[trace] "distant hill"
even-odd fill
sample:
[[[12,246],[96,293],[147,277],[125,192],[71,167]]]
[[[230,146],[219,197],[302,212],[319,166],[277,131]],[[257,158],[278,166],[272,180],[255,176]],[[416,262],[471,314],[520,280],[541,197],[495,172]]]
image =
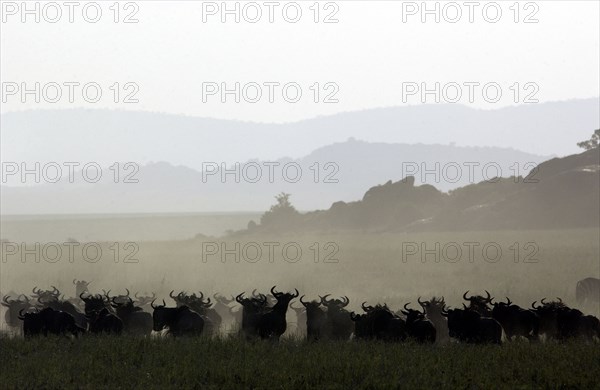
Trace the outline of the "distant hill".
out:
[[[593,227],[600,227],[600,149],[594,149],[575,155],[549,160],[539,165],[538,170],[525,177],[507,178],[473,184],[445,193],[430,185],[416,185],[413,176],[400,181],[387,183],[370,188],[361,200],[353,202],[335,202],[329,209],[303,214],[288,226],[290,230],[338,230],[351,229],[385,231],[434,231],[497,229],[531,229]],[[253,230],[270,230],[271,226],[257,225]],[[280,224],[276,230],[283,229]]]
[[[429,183],[440,190],[446,191],[483,180],[485,163],[499,167],[503,177],[514,174],[515,165],[526,173],[531,167],[549,158],[505,148],[477,147],[462,147],[446,145],[422,145],[371,143],[352,139],[347,141],[324,146],[299,159],[278,159],[279,167],[273,171],[273,183],[269,182],[269,168],[264,161],[256,160],[240,165],[238,183],[234,174],[227,174],[224,181],[219,173],[203,176],[202,172],[185,166],[175,166],[166,162],[148,164],[133,176],[139,183],[114,183],[114,172],[104,166],[102,179],[97,183],[86,183],[77,172],[74,184],[65,179],[59,183],[30,186],[2,186],[1,206],[3,214],[51,214],[203,212],[224,211],[263,211],[273,203],[273,197],[283,191],[291,193],[294,204],[301,210],[323,209],[340,200],[351,201],[362,198],[365,189],[390,179],[397,180],[418,169],[416,184]],[[256,175],[251,163],[257,164],[263,175],[255,184],[243,178],[252,179]],[[481,165],[470,174],[468,162],[477,162]],[[288,172],[284,178],[282,167],[288,163],[293,163]],[[293,182],[298,166],[302,174],[297,182]],[[120,181],[125,178],[127,172],[121,172]],[[497,169],[491,169],[489,175],[496,174]],[[458,167],[459,171],[451,171],[452,167]],[[15,175],[11,179],[18,180],[19,176]]]
[[[373,143],[444,145],[511,148],[537,155],[552,155],[563,156],[579,152],[575,144],[587,137],[590,130],[600,128],[600,98],[522,105],[491,110],[480,110],[454,104],[424,105],[381,108],[323,116],[292,123],[256,123],[136,111],[98,110],[75,109],[69,110],[33,110],[7,113],[0,116],[2,124],[0,149],[2,161],[94,161],[107,167],[116,161],[132,161],[142,165],[162,161],[202,171],[202,162],[244,162],[252,159],[271,160],[286,157],[298,159],[324,146],[345,141],[351,137]]]

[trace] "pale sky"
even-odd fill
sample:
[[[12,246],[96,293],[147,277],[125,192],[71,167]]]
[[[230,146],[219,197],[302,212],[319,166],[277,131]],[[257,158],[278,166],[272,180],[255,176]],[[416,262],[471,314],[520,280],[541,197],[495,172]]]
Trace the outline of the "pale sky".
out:
[[[403,23],[403,9],[410,12],[411,2],[369,1],[320,2],[319,23],[314,23],[313,1],[297,2],[303,14],[298,23],[290,23],[283,20],[282,9],[288,2],[281,2],[275,7],[273,24],[268,21],[268,8],[263,1],[255,2],[263,13],[260,22],[250,23],[242,19],[236,24],[231,14],[225,24],[220,22],[220,14],[206,15],[207,23],[203,23],[203,6],[207,11],[214,5],[221,7],[221,2],[181,1],[140,1],[120,4],[119,20],[133,12],[138,23],[114,23],[113,1],[99,2],[103,14],[98,23],[87,23],[82,17],[83,1],[74,12],[74,23],[68,23],[68,8],[62,7],[63,16],[58,23],[48,23],[42,15],[38,24],[30,14],[22,24],[20,10],[13,16],[14,6],[22,3],[2,1],[1,48],[1,78],[5,89],[8,83],[35,83],[96,82],[104,93],[98,103],[87,103],[81,97],[81,90],[75,89],[75,103],[68,102],[64,85],[62,98],[58,103],[34,102],[32,97],[22,104],[19,94],[7,96],[0,112],[37,109],[82,107],[153,111],[207,117],[267,122],[284,122],[347,111],[420,103],[420,96],[410,96],[403,102],[402,83],[458,83],[466,94],[465,82],[496,83],[501,87],[502,97],[498,103],[486,102],[476,87],[473,104],[463,96],[461,103],[484,109],[491,109],[514,104],[514,84],[519,83],[519,104],[530,93],[541,102],[599,96],[599,1],[543,1],[519,3],[519,23],[514,23],[514,1],[496,2],[503,13],[498,23],[489,23],[483,18],[482,9],[488,2],[480,2],[474,11],[474,22],[469,23],[468,7],[457,1],[463,14],[456,24],[443,19],[437,24],[430,15],[424,24],[419,15],[405,15],[407,22]],[[259,103],[220,101],[219,96],[208,96],[203,103],[202,84],[212,82],[233,87],[237,81],[255,95],[251,82],[261,85],[263,96]],[[266,82],[297,83],[303,92],[299,103],[287,103],[275,86],[275,103],[268,102]],[[135,95],[139,103],[114,103],[110,86],[120,82],[120,100],[133,89],[122,90],[125,83],[134,82],[140,89]],[[335,90],[336,103],[323,103],[324,96]],[[339,23],[322,23],[323,18],[332,13]],[[319,103],[313,102],[315,82],[319,82]],[[248,17],[254,17],[255,7],[246,8]],[[294,16],[295,5],[288,5],[288,15]],[[522,23],[528,15],[539,23]],[[47,8],[47,18],[53,18],[55,10]],[[487,14],[494,18],[495,4]],[[439,2],[442,11],[449,3]],[[241,11],[247,2],[239,2]]]

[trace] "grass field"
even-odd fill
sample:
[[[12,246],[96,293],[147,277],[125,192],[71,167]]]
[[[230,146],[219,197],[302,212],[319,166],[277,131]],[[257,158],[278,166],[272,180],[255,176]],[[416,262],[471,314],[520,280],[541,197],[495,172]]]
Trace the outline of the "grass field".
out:
[[[519,305],[526,306],[542,297],[560,297],[575,307],[574,291],[577,280],[600,273],[599,229],[558,230],[427,233],[324,232],[317,234],[277,234],[216,239],[154,240],[136,242],[135,263],[124,259],[133,252],[125,248],[126,242],[98,242],[103,256],[91,263],[77,250],[72,261],[62,258],[52,262],[29,255],[22,261],[19,253],[2,257],[0,281],[1,293],[18,292],[29,294],[34,284],[45,289],[54,284],[67,296],[74,296],[73,278],[91,280],[90,291],[95,292],[111,288],[113,294],[124,293],[127,286],[131,291],[154,292],[173,306],[167,294],[171,289],[229,294],[258,289],[265,292],[275,283],[280,290],[298,289],[312,298],[319,294],[347,295],[351,301],[348,309],[360,311],[360,302],[386,302],[395,310],[421,296],[443,295],[450,306],[461,306],[463,291],[481,292],[486,288],[498,299],[508,296]],[[509,343],[502,346],[474,346],[453,344],[445,347],[354,342],[306,344],[289,336],[278,345],[242,342],[236,339],[149,339],[84,337],[77,340],[58,338],[28,340],[0,337],[0,388],[98,388],[115,389],[194,388],[269,389],[290,388],[323,389],[377,388],[548,389],[600,389],[600,349],[598,345]],[[287,245],[303,252],[297,259],[293,251],[286,254],[281,249]],[[581,308],[598,316],[599,308]],[[493,251],[486,253],[481,249],[487,245]],[[451,250],[461,247],[460,257]],[[496,257],[493,250],[500,248],[501,255]],[[295,316],[288,314],[288,321],[295,321]],[[269,245],[276,249],[270,254]]]
[[[372,342],[307,343],[288,339],[276,345],[260,342],[253,343],[232,339],[185,338],[181,339],[149,339],[101,336],[76,339],[44,338],[31,340],[0,338],[0,376],[2,389],[66,389],[70,388],[93,389],[149,389],[182,388],[233,389],[387,389],[395,388],[418,389],[455,388],[470,389],[599,389],[600,353],[599,345],[573,344],[542,344],[512,343],[501,346],[478,346],[454,344],[444,347],[409,344],[387,344]]]

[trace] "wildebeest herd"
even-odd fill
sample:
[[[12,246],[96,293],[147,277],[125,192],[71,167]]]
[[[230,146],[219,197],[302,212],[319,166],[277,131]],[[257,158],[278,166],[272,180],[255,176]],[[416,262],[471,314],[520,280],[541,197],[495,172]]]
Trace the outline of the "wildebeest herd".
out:
[[[546,297],[526,308],[516,305],[508,298],[498,301],[486,290],[485,295],[469,295],[468,291],[463,294],[462,308],[449,308],[443,298],[418,299],[419,310],[407,303],[398,311],[391,310],[386,304],[369,305],[364,301],[361,306],[364,313],[356,313],[346,309],[350,302],[349,297],[331,298],[329,294],[307,301],[296,289],[292,292],[279,292],[274,285],[266,295],[255,290],[250,294],[243,292],[231,299],[217,293],[210,297],[202,293],[170,292],[169,297],[175,301],[175,306],[169,308],[163,298],[159,305],[155,294],[131,296],[128,288],[123,295],[111,295],[110,290],[92,295],[88,290],[88,282],[74,280],[77,297],[65,299],[56,287],[46,290],[34,287],[30,295],[4,296],[1,304],[6,307],[5,322],[14,329],[21,329],[25,337],[50,334],[79,336],[88,333],[96,334],[169,335],[175,336],[200,335],[212,336],[222,333],[225,322],[237,324],[237,334],[249,340],[258,339],[277,341],[288,329],[287,315],[289,306],[295,312],[298,325],[305,325],[306,337],[308,341],[362,339],[395,342],[410,340],[420,343],[446,343],[451,341],[500,344],[505,341],[521,339],[533,342],[540,341],[578,339],[595,342],[600,341],[600,319],[568,306],[560,299],[548,301]],[[302,306],[295,307],[291,303],[295,298]]]

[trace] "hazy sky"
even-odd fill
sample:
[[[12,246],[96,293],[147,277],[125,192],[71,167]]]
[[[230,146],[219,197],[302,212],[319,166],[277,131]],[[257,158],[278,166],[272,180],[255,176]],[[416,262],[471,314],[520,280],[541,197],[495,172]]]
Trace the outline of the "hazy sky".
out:
[[[269,7],[262,1],[251,4],[240,2],[240,24],[230,14],[222,24],[219,12],[209,15],[222,2],[178,1],[142,1],[120,4],[119,21],[131,13],[138,23],[114,23],[113,2],[97,2],[103,14],[97,23],[88,23],[82,18],[83,1],[74,10],[74,23],[69,23],[68,7],[61,6],[62,17],[58,23],[49,23],[57,10],[40,2],[40,22],[36,23],[32,14],[25,23],[21,22],[20,2],[2,1],[1,76],[4,90],[11,83],[48,86],[48,96],[55,96],[49,83],[78,82],[82,84],[96,82],[103,91],[99,103],[87,103],[82,99],[80,87],[75,87],[74,104],[67,101],[68,86],[61,86],[63,95],[58,103],[34,102],[32,95],[22,104],[20,95],[6,95],[1,112],[35,108],[65,108],[78,107],[157,111],[207,117],[272,122],[289,121],[344,111],[420,103],[420,94],[403,98],[402,88],[412,82],[433,87],[435,82],[460,84],[463,95],[460,103],[487,109],[514,104],[515,82],[519,83],[519,104],[529,96],[542,102],[599,96],[599,1],[554,1],[520,2],[517,24],[514,2],[478,2],[473,13],[473,23],[469,23],[469,9],[464,2],[439,2],[440,24],[430,14],[422,24],[420,9],[415,12],[414,5],[421,7],[421,2],[365,1],[321,2],[316,24],[313,1],[281,2],[273,8],[274,23],[269,23]],[[232,94],[224,104],[218,93],[203,100],[203,83],[247,86],[247,97],[252,100],[256,95],[255,83],[261,86],[262,98],[259,103],[235,102]],[[485,102],[480,87],[474,86],[474,103],[468,102],[465,82],[498,83],[503,96],[498,103]],[[264,82],[297,83],[303,93],[300,102],[292,103],[283,100],[281,86],[274,86],[274,103],[268,102],[268,88]],[[128,81],[140,87],[135,96],[140,103],[112,104],[115,81],[120,83],[119,101],[135,86],[123,87]],[[292,20],[298,7],[303,11],[298,23],[290,23],[283,19],[283,7]],[[499,6],[503,14],[497,24],[484,20],[483,8],[491,21]],[[456,3],[463,15],[457,23],[447,21],[457,15]],[[332,92],[338,103],[324,103],[325,96]],[[256,24],[247,20],[255,17],[258,8],[263,14]],[[87,6],[87,16],[94,19],[95,6]],[[339,23],[322,23],[328,14]],[[320,90],[319,103],[313,102],[315,89]],[[447,97],[453,98],[456,91],[450,84]],[[293,101],[296,90],[292,88],[287,96]],[[538,23],[524,23],[525,18],[538,19]],[[228,7],[233,8],[236,2],[228,1]],[[436,2],[427,3],[432,10]],[[426,102],[434,102],[431,94]]]

